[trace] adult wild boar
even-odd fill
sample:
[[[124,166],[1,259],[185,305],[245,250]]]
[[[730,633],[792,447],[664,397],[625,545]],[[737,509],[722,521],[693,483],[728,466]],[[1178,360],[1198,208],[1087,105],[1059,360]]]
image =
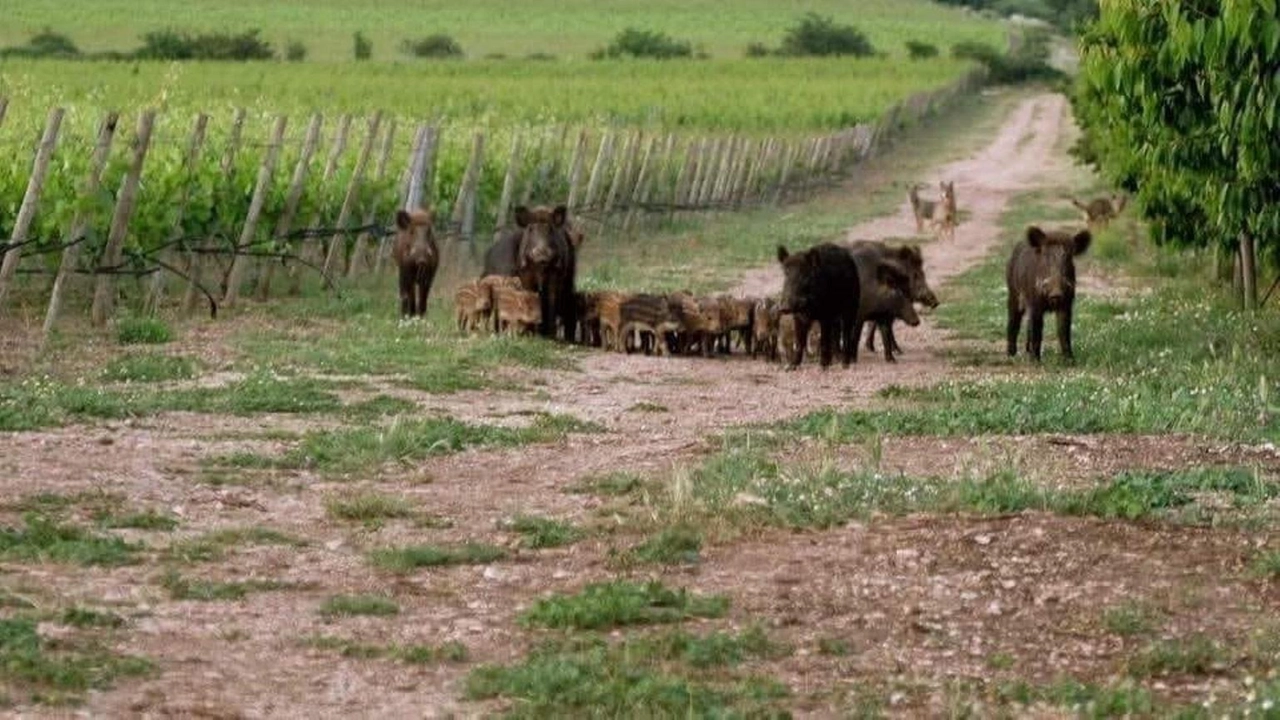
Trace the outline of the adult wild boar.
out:
[[[1036,361],[1040,361],[1045,312],[1056,313],[1060,352],[1065,359],[1072,359],[1071,326],[1076,280],[1074,258],[1088,250],[1092,237],[1087,229],[1073,234],[1061,231],[1045,231],[1037,226],[1030,226],[1026,232],[1026,240],[1015,245],[1006,269],[1008,297],[1007,352],[1011,357],[1017,354],[1017,341],[1024,314],[1029,314],[1026,350]]]
[[[909,272],[896,261],[883,255],[853,252],[852,255],[857,263],[860,281],[860,321],[879,327],[884,338],[884,357],[887,362],[896,362],[892,349],[893,345],[892,323],[899,318],[911,326],[917,326],[920,322],[911,298]]]
[[[858,267],[852,256],[846,249],[831,243],[822,243],[802,252],[791,254],[782,244],[777,247],[777,256],[784,273],[784,284],[779,303],[779,313],[794,315],[795,320],[797,353],[789,367],[794,368],[802,362],[811,324],[817,322],[821,330],[820,363],[824,369],[830,365],[835,348],[841,345],[843,349],[842,364],[846,367],[857,359],[858,322],[861,290]]]
[[[554,208],[518,206],[515,210],[516,227],[497,231],[493,244],[486,253],[483,275],[518,276],[526,289],[539,295],[542,307],[540,334],[547,337],[555,336],[557,319],[563,325],[565,338],[571,340],[576,334],[575,278],[577,245],[581,243],[582,233],[569,225],[566,206],[561,205]]]
[[[403,210],[398,211],[396,217],[397,230],[392,250],[392,256],[399,269],[399,288],[402,316],[425,316],[428,297],[439,262],[439,253],[434,234],[432,212],[423,208],[410,212]]]
[[[849,244],[850,251],[854,253],[856,260],[859,256],[874,254],[896,261],[900,267],[906,271],[908,276],[908,296],[912,301],[920,303],[930,308],[936,308],[940,303],[928,284],[924,270],[922,253],[918,245],[891,246],[879,241],[859,240]],[[874,339],[878,324],[872,322],[867,322],[866,345],[868,350],[875,352]],[[890,324],[886,338],[893,353],[901,354],[902,350],[897,343]]]

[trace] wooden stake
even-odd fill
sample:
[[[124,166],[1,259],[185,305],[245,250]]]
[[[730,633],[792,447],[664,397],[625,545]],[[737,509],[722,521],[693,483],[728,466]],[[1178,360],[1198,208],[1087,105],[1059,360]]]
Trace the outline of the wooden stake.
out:
[[[134,206],[141,174],[148,151],[156,114],[156,110],[147,110],[140,116],[134,142],[134,155],[118,195],[103,256],[101,269],[107,271],[97,277],[91,317],[93,326],[102,327],[114,312],[116,287],[114,272],[121,263],[123,245]]]

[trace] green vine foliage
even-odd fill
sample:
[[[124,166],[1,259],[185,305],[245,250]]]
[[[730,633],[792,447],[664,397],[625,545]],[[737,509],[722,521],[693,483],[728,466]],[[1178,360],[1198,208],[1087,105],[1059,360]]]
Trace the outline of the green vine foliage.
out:
[[[1082,65],[1074,104],[1086,134],[1076,153],[1094,164],[1118,186],[1135,192],[1156,241],[1191,247],[1232,246],[1244,232],[1255,236],[1260,253],[1280,261],[1280,22],[1276,0],[1102,0],[1100,18],[1086,29],[1082,38]]]

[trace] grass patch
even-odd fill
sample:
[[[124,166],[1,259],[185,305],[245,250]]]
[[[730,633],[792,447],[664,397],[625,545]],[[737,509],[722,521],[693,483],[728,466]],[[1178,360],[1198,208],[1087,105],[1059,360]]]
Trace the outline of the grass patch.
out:
[[[229,549],[240,546],[261,545],[281,545],[297,547],[305,546],[305,542],[287,534],[270,528],[258,526],[251,526],[218,530],[193,538],[173,543],[166,553],[169,559],[176,562],[191,563],[217,561],[223,559]]]
[[[1160,615],[1157,610],[1146,604],[1134,601],[1128,601],[1105,610],[1102,617],[1104,627],[1110,632],[1123,636],[1134,636],[1149,635],[1158,629],[1160,622]]]
[[[163,390],[145,387],[127,387],[112,389],[88,385],[65,383],[48,378],[29,378],[19,383],[0,389],[0,431],[25,431],[91,419],[118,419],[151,415],[163,412],[180,411],[210,414],[250,415],[264,413],[315,413],[336,411],[342,407],[339,398],[330,391],[332,383],[308,378],[284,378],[259,371],[224,386]]]
[[[122,345],[145,344],[162,344],[170,342],[175,338],[172,330],[164,321],[154,317],[135,316],[121,318],[116,325],[117,342]]]
[[[523,717],[555,717],[580,716],[625,717],[639,712],[656,717],[766,717],[786,714],[774,703],[789,694],[784,685],[757,677],[739,677],[725,671],[748,659],[777,657],[790,651],[772,643],[757,627],[739,634],[715,633],[703,636],[677,631],[651,636],[633,636],[613,644],[602,638],[574,638],[544,644],[519,663],[508,666],[482,666],[468,676],[466,694],[471,699],[509,698],[519,701],[511,715]]]
[[[507,555],[506,551],[498,547],[486,544],[470,542],[456,545],[421,545],[398,548],[385,548],[372,551],[368,556],[374,567],[396,573],[407,573],[419,568],[445,566],[485,564],[504,559]]]
[[[453,641],[438,645],[409,644],[405,645],[380,645],[357,642],[331,636],[319,636],[305,640],[307,645],[321,649],[335,651],[343,657],[365,659],[391,659],[410,664],[436,664],[445,662],[456,663],[464,662],[470,657],[466,647],[459,642]]]
[[[1280,579],[1280,551],[1271,551],[1261,554],[1255,558],[1252,564],[1252,570],[1254,574],[1262,578],[1270,580]]]
[[[652,537],[630,548],[621,554],[619,558],[623,565],[640,564],[678,565],[683,564],[695,564],[699,562],[703,539],[701,531],[689,526],[683,524],[664,528]]]
[[[346,415],[353,419],[373,420],[385,417],[408,414],[417,411],[418,405],[413,401],[384,394],[379,394],[369,399],[349,405],[345,409]]]
[[[1170,675],[1209,675],[1223,672],[1230,663],[1229,655],[1223,647],[1204,636],[1195,635],[1184,639],[1168,640],[1153,643],[1127,662],[1126,669],[1129,675],[1136,678],[1146,678]]]
[[[528,427],[519,429],[484,425],[475,425],[448,418],[432,418],[421,420],[394,420],[388,426],[375,428],[361,427],[308,433],[300,444],[275,462],[276,466],[288,468],[310,468],[338,474],[367,471],[387,463],[409,464],[434,456],[458,452],[471,447],[514,447],[526,444],[557,441],[572,432],[593,432],[597,426],[568,416],[542,414]]]
[[[831,657],[843,657],[851,655],[853,651],[853,646],[849,641],[842,638],[828,636],[819,638],[817,644],[818,654]]]
[[[108,628],[112,629],[122,627],[125,623],[125,619],[114,613],[78,607],[74,607],[65,609],[58,617],[59,621],[65,625],[80,628]]]
[[[136,562],[136,554],[143,547],[113,536],[95,534],[81,527],[58,522],[33,513],[24,513],[24,528],[0,527],[0,558],[15,562],[48,562],[90,566],[119,566]]]
[[[583,478],[569,488],[568,492],[609,497],[617,497],[629,495],[641,491],[645,485],[644,479],[636,474],[623,471],[617,471],[597,476],[591,476]]]
[[[111,513],[95,514],[94,519],[99,527],[111,529],[130,529],[164,531],[171,531],[177,528],[179,524],[178,520],[170,515],[152,510],[123,514],[115,514]]]
[[[879,473],[873,469],[844,471],[827,462],[798,467],[781,467],[759,442],[734,440],[691,472],[677,471],[671,491],[658,508],[665,521],[691,523],[706,530],[730,530],[754,525],[824,529],[879,513],[896,516],[917,512],[971,512],[983,514],[1015,513],[1029,510],[1124,520],[1156,520],[1188,524],[1219,524],[1266,516],[1280,486],[1240,468],[1193,468],[1175,471],[1125,471],[1089,489],[1049,489],[1007,471],[980,478],[917,478]]]
[[[412,505],[404,498],[373,492],[365,492],[342,497],[330,497],[325,500],[326,513],[331,519],[369,523],[389,519],[410,518],[417,514]]]
[[[628,410],[632,412],[651,413],[665,413],[670,411],[667,406],[646,401],[642,401],[634,404]]]
[[[183,380],[194,378],[196,371],[196,363],[188,357],[163,355],[156,353],[142,353],[122,356],[111,360],[103,370],[100,377],[104,382],[120,382],[143,383]]]
[[[1147,689],[1126,683],[1109,686],[1104,686],[1082,683],[1072,679],[1061,679],[1051,684],[1040,686],[1021,681],[1006,683],[997,686],[995,693],[998,700],[1029,706],[1038,703],[1068,708],[1085,717],[1099,718],[1112,717],[1152,716],[1158,710],[1156,701]]]
[[[24,618],[0,618],[0,692],[12,701],[48,704],[69,704],[81,701],[85,692],[109,688],[119,679],[149,674],[154,668],[145,658],[114,653],[92,638],[79,638],[52,640],[39,635],[36,620]]]
[[[697,617],[712,618],[723,616],[729,605],[728,597],[708,596],[671,589],[656,581],[642,585],[625,581],[612,581],[587,585],[581,592],[571,595],[558,594],[539,600],[521,616],[520,621],[527,626],[589,630],[635,625],[671,623]]]
[[[321,615],[326,617],[375,616],[386,616],[395,615],[400,612],[400,606],[391,599],[384,596],[377,595],[359,594],[361,595],[338,595],[328,598],[322,604],[319,611]]]
[[[273,580],[214,581],[184,577],[177,572],[170,570],[162,577],[161,584],[168,592],[171,600],[214,601],[242,600],[252,593],[293,589],[300,587],[295,583]]]
[[[504,525],[504,529],[520,534],[524,545],[533,549],[553,548],[572,544],[582,537],[582,532],[568,522],[546,518],[519,514]]]

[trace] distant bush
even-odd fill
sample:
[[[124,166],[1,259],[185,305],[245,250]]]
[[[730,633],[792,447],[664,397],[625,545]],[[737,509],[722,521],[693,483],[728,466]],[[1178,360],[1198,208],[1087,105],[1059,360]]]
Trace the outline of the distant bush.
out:
[[[266,60],[275,58],[275,52],[270,44],[259,36],[260,30],[252,29],[239,34],[223,32],[206,33],[195,35],[173,30],[163,30],[146,33],[143,37],[143,46],[133,54],[139,59],[182,60],[231,60],[235,61]]]
[[[816,13],[810,12],[803,17],[798,24],[787,31],[778,54],[793,56],[842,56],[867,57],[875,54],[875,49],[865,34],[852,25],[837,25],[832,18],[820,16]]]
[[[355,60],[367,60],[371,58],[372,54],[372,43],[362,32],[358,31],[353,34],[353,53]]]
[[[41,31],[31,36],[26,45],[7,48],[0,50],[0,56],[9,57],[42,58],[77,58],[81,56],[80,50],[68,36],[53,31],[47,27]]]
[[[770,56],[774,53],[770,48],[763,43],[757,42],[753,42],[746,45],[745,55],[749,58],[757,58]]]
[[[921,59],[927,59],[937,57],[939,53],[938,48],[934,45],[914,40],[910,40],[905,43],[910,58],[914,60]]]
[[[527,54],[525,57],[526,60],[535,61],[552,61],[557,59],[555,55],[540,51]]]
[[[666,59],[688,57],[693,57],[694,49],[690,42],[677,40],[662,32],[627,28],[619,33],[607,47],[591,53],[590,57],[596,59],[624,57]]]
[[[407,39],[403,41],[401,47],[404,52],[415,57],[444,59],[451,58],[462,58],[464,54],[461,45],[451,37],[445,34],[435,34],[419,39]]]
[[[977,61],[988,67],[990,79],[998,83],[1012,84],[1039,81],[1055,81],[1061,79],[1063,74],[1048,64],[1049,40],[1047,33],[1027,32],[1022,36],[1012,52],[1004,55],[991,45],[974,41],[967,41],[953,45],[951,52],[954,58]]]
[[[304,60],[308,54],[308,50],[305,44],[300,41],[294,40],[286,44],[285,56],[288,61],[295,62],[300,62]]]

